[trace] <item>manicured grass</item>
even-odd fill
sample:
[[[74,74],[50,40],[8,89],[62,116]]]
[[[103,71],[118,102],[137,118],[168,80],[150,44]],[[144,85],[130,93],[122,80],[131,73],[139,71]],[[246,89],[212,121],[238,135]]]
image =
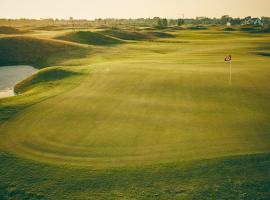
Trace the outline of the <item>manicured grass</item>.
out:
[[[65,78],[76,75],[79,75],[80,73],[75,72],[60,68],[56,67],[49,67],[51,68],[46,68],[33,75],[19,83],[15,86],[14,91],[19,94],[29,90],[29,88],[35,88],[36,86],[36,84],[42,84],[44,81],[47,85],[50,81],[53,85],[54,81],[58,81]]]
[[[4,152],[0,158],[5,164],[0,169],[2,182],[2,197],[9,195],[14,198],[51,199],[255,199],[269,199],[269,153],[270,147],[269,122],[270,118],[269,89],[269,57],[258,55],[258,51],[269,49],[269,34],[256,35],[237,31],[226,32],[220,31],[220,27],[211,27],[206,30],[176,30],[159,35],[159,40],[145,40],[134,43],[126,43],[115,46],[100,46],[83,57],[61,61],[63,66],[46,69],[23,82],[17,86],[22,93],[17,97],[0,101],[1,117],[2,121],[0,149]],[[229,83],[229,67],[223,58],[229,54],[233,54],[233,81]],[[10,109],[12,113],[5,119],[5,112]],[[143,31],[135,34],[146,34]],[[20,109],[21,104],[24,110]]]

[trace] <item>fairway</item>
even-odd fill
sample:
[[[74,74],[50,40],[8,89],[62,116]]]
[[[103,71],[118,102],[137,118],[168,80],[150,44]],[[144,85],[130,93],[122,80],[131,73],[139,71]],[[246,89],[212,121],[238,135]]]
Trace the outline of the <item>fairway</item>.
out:
[[[270,34],[252,34],[239,31],[230,32],[214,27],[207,30],[171,30],[163,31],[165,36],[141,40],[129,40],[112,36],[109,44],[103,43],[111,36],[104,34],[102,43],[94,44],[89,42],[90,46],[85,47],[85,37],[81,45],[80,39],[64,45],[91,49],[82,56],[75,56],[68,59],[57,60],[57,66],[50,69],[58,71],[56,78],[51,78],[50,70],[43,70],[32,79],[27,80],[17,87],[21,94],[14,98],[0,100],[2,111],[11,108],[17,109],[16,105],[23,107],[2,122],[0,129],[1,135],[0,148],[4,152],[21,160],[16,162],[22,163],[26,161],[31,163],[19,165],[35,166],[32,162],[46,167],[53,178],[53,167],[64,167],[69,174],[86,173],[76,171],[77,167],[84,170],[97,170],[93,173],[114,170],[128,170],[122,177],[128,177],[129,171],[134,168],[139,169],[138,174],[148,173],[150,168],[155,170],[151,176],[158,177],[159,169],[172,178],[176,172],[170,173],[170,166],[183,169],[188,177],[188,166],[199,166],[204,161],[218,171],[218,160],[226,159],[238,166],[235,160],[251,156],[246,166],[253,164],[252,160],[263,159],[269,164],[270,138],[270,102],[270,79],[269,56],[263,56],[270,51]],[[53,31],[28,36],[38,37],[41,41],[49,38],[52,43],[57,34],[57,45],[62,44],[61,38],[71,37],[69,32]],[[229,64],[224,62],[224,57],[229,54],[233,54],[232,69],[232,83],[229,82]],[[189,195],[180,197],[162,195],[158,199],[189,199]],[[144,199],[134,193],[134,197],[126,195],[126,199]],[[106,33],[108,32],[104,31],[96,34],[82,34],[84,37]],[[97,190],[95,194],[101,199],[105,197]],[[187,189],[190,194],[196,191],[197,185],[191,190]],[[159,166],[168,167],[167,171]],[[141,34],[148,34],[147,30]],[[55,195],[47,199],[54,199]],[[206,166],[204,170],[211,169]],[[115,42],[112,46],[111,41]]]
[[[125,45],[110,49],[112,61],[101,61],[88,65],[86,73],[81,84],[72,90],[31,107],[3,126],[3,131],[7,137],[5,144],[14,152],[26,157],[43,161],[81,165],[88,165],[94,167],[106,167],[124,165],[142,165],[190,159],[198,159],[229,155],[264,152],[269,150],[269,117],[269,87],[267,83],[269,79],[268,58],[261,58],[254,53],[250,53],[249,49],[255,49],[259,47],[249,42],[248,38],[233,37],[223,41],[227,35],[219,35],[220,39],[203,41],[191,40],[181,43],[182,39],[180,34],[177,38],[159,42],[144,42]],[[233,84],[228,83],[228,65],[223,62],[223,57],[228,51],[234,52],[233,73]],[[94,56],[93,61],[108,56],[105,52],[103,56]],[[263,38],[255,39],[264,42]],[[169,43],[171,41],[180,43]]]

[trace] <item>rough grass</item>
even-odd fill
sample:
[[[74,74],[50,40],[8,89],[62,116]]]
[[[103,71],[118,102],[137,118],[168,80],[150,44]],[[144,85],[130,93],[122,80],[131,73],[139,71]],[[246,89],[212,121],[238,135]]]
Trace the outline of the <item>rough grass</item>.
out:
[[[62,36],[56,38],[58,39],[70,41],[80,43],[92,45],[102,45],[100,46],[107,45],[114,45],[123,43],[123,41],[107,36],[100,33],[87,31],[80,31],[76,32],[72,32]]]
[[[0,38],[0,66],[15,65],[31,65],[40,68],[46,66],[55,64],[62,60],[67,59],[78,56],[78,57],[83,56],[86,49],[78,46],[66,43],[59,41],[45,39],[41,39],[25,36],[18,36],[16,37],[8,37]]]
[[[268,27],[260,27],[248,26],[244,26],[246,27],[242,27],[241,30],[241,31],[249,33],[270,33],[270,28]]]
[[[139,32],[128,31],[113,29],[109,30],[111,29],[107,30],[106,30],[99,32],[106,35],[107,35],[124,40],[144,40],[152,38],[150,34],[146,34]]]
[[[32,28],[31,26],[31,30],[46,31],[53,31],[64,30],[73,29],[70,27],[68,26],[70,25],[64,26],[65,25],[61,26],[57,26],[51,25],[49,26],[44,26],[34,27]]]
[[[189,26],[188,29],[193,30],[206,30],[209,28],[206,26],[197,25],[195,26]]]
[[[270,189],[269,173],[270,155],[257,155],[241,156],[198,161],[185,162],[162,166],[152,166],[141,168],[124,168],[107,171],[93,171],[86,168],[73,168],[51,166],[17,158],[8,154],[2,153],[0,156],[0,199],[22,199],[33,200],[42,199],[53,200],[70,199],[74,200],[89,199],[97,200],[112,199],[136,199],[140,200],[153,199],[158,199],[165,200],[169,199],[176,200],[198,199],[203,200],[217,199],[222,200],[232,199],[259,200],[268,200],[270,196],[269,187]]]
[[[172,38],[175,36],[173,35],[165,32],[151,31],[146,31],[148,32],[142,31],[133,31],[123,30],[113,29],[110,29],[106,30],[100,31],[100,33],[124,40],[136,40],[138,41],[155,39],[160,38]]]
[[[22,31],[16,28],[12,27],[4,26],[0,26],[0,34],[19,34],[26,33],[26,31]]]
[[[236,31],[237,29],[229,27],[227,27],[221,30],[225,31]]]
[[[120,44],[124,43],[124,40],[137,40],[137,41],[154,39],[159,38],[171,38],[175,37],[171,34],[163,32],[135,32],[123,30],[113,29],[108,29],[110,30],[105,30],[97,32],[84,31],[72,32],[55,38],[59,39],[74,42],[85,44],[94,45],[98,45],[103,46]]]
[[[150,32],[149,34],[153,36],[153,37],[160,38],[172,38],[175,36],[173,35],[168,33],[162,32]]]

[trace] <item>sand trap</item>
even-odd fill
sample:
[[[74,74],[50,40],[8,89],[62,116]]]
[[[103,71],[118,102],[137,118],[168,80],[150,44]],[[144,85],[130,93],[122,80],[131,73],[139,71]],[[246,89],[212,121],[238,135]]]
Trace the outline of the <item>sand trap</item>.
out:
[[[18,83],[23,80],[37,71],[38,70],[30,66],[20,65],[18,66],[6,66],[0,67],[0,98],[10,97],[15,95],[14,90],[14,86]]]

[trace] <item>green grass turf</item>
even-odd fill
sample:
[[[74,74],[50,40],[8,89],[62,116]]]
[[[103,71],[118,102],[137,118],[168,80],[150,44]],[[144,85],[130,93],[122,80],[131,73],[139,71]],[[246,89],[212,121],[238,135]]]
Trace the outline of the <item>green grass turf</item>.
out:
[[[75,32],[71,32],[62,36],[57,37],[57,39],[65,40],[75,42],[92,45],[114,45],[123,43],[123,41],[113,38],[109,36],[104,35],[100,33],[87,31],[79,31]]]
[[[26,197],[49,199],[190,199],[269,199],[269,152],[270,148],[269,123],[270,110],[269,97],[269,57],[257,54],[270,48],[268,34],[252,35],[238,31],[227,33],[214,28],[207,30],[185,30],[173,31],[174,37],[150,41],[143,41],[110,47],[100,47],[82,58],[72,59],[62,62],[62,66],[46,70],[26,81],[26,87],[18,97],[0,100],[0,114],[2,119],[0,148],[4,152],[0,159],[5,163],[1,169],[3,182],[2,186],[2,196],[12,194],[14,198]],[[227,54],[233,54],[233,81],[230,85],[228,79],[229,66],[222,61]],[[54,69],[69,76],[52,76]],[[23,167],[28,170],[20,171]]]
[[[109,29],[101,31],[99,33],[106,35],[124,40],[128,40],[135,41],[147,40],[161,38],[170,38],[174,37],[173,35],[165,32],[153,31],[155,32],[139,32],[128,30]]]
[[[117,38],[119,38],[125,40],[141,40],[150,39],[152,35],[140,32],[128,31],[113,29],[111,30],[104,30],[100,32],[100,33],[111,36]]]
[[[112,199],[138,199],[142,200],[151,199],[177,199],[182,200],[191,199],[195,200],[199,199],[203,200],[214,199],[225,200],[229,199],[262,200],[268,200],[270,195],[269,190],[270,185],[269,176],[269,169],[270,159],[269,155],[258,155],[234,157],[210,160],[176,163],[167,165],[151,166],[140,168],[122,168],[110,170],[102,170],[96,171],[86,168],[71,168],[63,166],[57,167],[26,160],[2,153],[0,156],[0,199],[34,199],[47,199],[51,200],[60,199],[84,200],[89,199],[95,200]]]
[[[23,31],[13,27],[5,26],[0,26],[0,34],[19,34],[26,33],[26,31]]]
[[[78,45],[66,43],[61,41],[52,40],[46,39],[42,39],[26,36],[17,36],[15,37],[0,37],[0,66],[11,65],[21,65],[26,64],[41,68],[45,66],[52,65],[58,63],[62,60],[66,60],[77,56],[81,56],[85,55],[85,48]]]
[[[30,88],[35,88],[37,84],[42,84],[44,81],[47,85],[48,83],[49,82],[54,83],[54,81],[58,81],[65,78],[76,75],[79,75],[80,73],[75,72],[68,70],[56,67],[48,67],[27,78],[21,82],[17,84],[14,88],[14,91],[18,94],[22,93],[25,91],[30,90]]]

